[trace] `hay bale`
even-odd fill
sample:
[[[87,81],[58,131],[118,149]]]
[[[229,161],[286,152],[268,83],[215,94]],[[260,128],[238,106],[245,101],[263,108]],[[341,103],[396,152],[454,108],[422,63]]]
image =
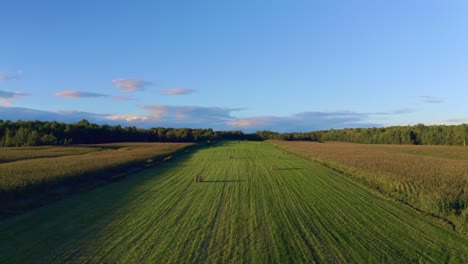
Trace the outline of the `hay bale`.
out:
[[[196,175],[195,178],[195,182],[202,182],[203,180],[203,179],[201,175]]]

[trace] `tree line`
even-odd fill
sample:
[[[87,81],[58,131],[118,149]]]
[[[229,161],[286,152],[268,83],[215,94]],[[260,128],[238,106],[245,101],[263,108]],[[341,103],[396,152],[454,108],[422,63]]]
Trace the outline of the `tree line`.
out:
[[[194,142],[224,140],[283,140],[294,141],[298,140],[309,141],[338,141],[358,143],[377,144],[450,145],[463,145],[468,138],[468,124],[447,126],[443,125],[426,126],[421,124],[414,126],[397,126],[381,128],[354,128],[334,130],[324,130],[308,132],[286,133],[281,133],[265,130],[247,134],[240,131],[215,131],[211,129],[167,128],[158,127],[147,129],[142,129],[134,127],[125,127],[93,124],[84,119],[76,123],[70,124],[52,121],[18,121],[14,122],[0,120],[0,146],[5,147],[18,146],[60,145],[77,144],[87,144],[125,142]]]
[[[398,144],[421,145],[464,145],[468,143],[468,124],[454,125],[434,125],[428,126],[421,124],[413,126],[398,126],[375,128],[354,128],[322,130],[310,132],[298,133],[277,133],[270,131],[259,131],[256,133],[262,140],[267,139],[286,140],[293,141],[297,140],[314,141],[336,141],[369,144]]]
[[[316,131],[316,136],[322,140],[327,141],[337,141],[372,144],[400,144],[423,145],[465,145],[468,140],[468,124],[456,125],[436,125],[426,126],[422,124],[420,124],[413,126],[396,126],[381,128],[360,128],[320,131]]]
[[[260,140],[255,134],[245,134],[241,131],[213,131],[212,129],[166,128],[159,127],[148,129],[141,129],[133,126],[127,127],[103,125],[96,125],[84,119],[76,123],[70,124],[52,121],[16,121],[16,122],[0,120],[0,146],[5,147],[12,147],[50,145],[89,144],[123,142],[190,142],[213,141],[225,139],[240,140]]]
[[[350,128],[334,130],[335,129],[295,133],[279,133],[271,131],[257,131],[256,134],[259,140],[266,140],[270,139],[275,140],[298,141],[338,141],[355,143],[374,144],[398,144],[421,145],[464,145],[468,143],[468,124],[456,125],[436,125],[426,126],[422,124],[412,126],[398,126],[375,128]]]

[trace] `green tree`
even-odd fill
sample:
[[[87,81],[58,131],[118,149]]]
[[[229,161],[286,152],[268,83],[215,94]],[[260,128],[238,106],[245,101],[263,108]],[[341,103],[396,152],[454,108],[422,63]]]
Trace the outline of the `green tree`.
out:
[[[36,130],[33,130],[29,135],[27,141],[27,145],[31,146],[35,146],[40,145],[41,141],[41,138],[39,134]]]

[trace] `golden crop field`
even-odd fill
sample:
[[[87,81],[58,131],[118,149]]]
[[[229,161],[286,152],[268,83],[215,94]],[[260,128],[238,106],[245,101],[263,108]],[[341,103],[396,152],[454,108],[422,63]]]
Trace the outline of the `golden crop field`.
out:
[[[275,144],[304,157],[323,163],[342,171],[382,192],[425,212],[432,213],[449,219],[456,225],[456,229],[464,233],[468,232],[468,148],[449,146],[414,146],[392,145],[373,145],[331,142],[322,143],[274,141]]]
[[[22,147],[0,148],[0,163],[2,163],[20,160],[29,159],[40,158],[53,157],[57,157],[69,155],[78,155],[98,151],[102,149],[98,147],[74,146],[39,146],[35,147]]]
[[[72,182],[95,177],[100,177],[105,176],[110,177],[123,173],[127,169],[137,165],[141,167],[147,166],[153,163],[152,159],[163,155],[167,155],[175,151],[194,144],[188,143],[121,143],[117,144],[102,144],[72,147],[38,147],[37,151],[32,147],[25,148],[25,151],[17,149],[2,149],[2,155],[8,156],[7,152],[14,153],[16,161],[5,162],[0,164],[0,203],[12,195],[22,195],[29,192],[34,192],[40,189],[44,189],[59,185],[66,181]]]
[[[424,156],[437,157],[456,160],[468,160],[468,148],[459,146],[437,145],[385,145],[375,144],[373,145],[369,145],[370,148],[380,149],[388,151],[394,151],[404,153]]]

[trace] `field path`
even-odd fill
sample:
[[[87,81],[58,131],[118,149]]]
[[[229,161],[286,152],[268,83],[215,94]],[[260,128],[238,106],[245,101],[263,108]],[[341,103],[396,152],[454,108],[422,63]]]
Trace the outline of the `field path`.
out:
[[[19,218],[0,223],[0,263],[44,263],[63,262],[96,263],[351,263],[468,263],[468,239],[450,230],[406,207],[375,195],[369,190],[357,184],[338,173],[284,152],[267,142],[236,142],[221,143],[211,148],[206,148],[153,169],[146,170],[124,180],[47,206]],[[204,183],[194,183],[194,177],[198,174],[203,175]]]

